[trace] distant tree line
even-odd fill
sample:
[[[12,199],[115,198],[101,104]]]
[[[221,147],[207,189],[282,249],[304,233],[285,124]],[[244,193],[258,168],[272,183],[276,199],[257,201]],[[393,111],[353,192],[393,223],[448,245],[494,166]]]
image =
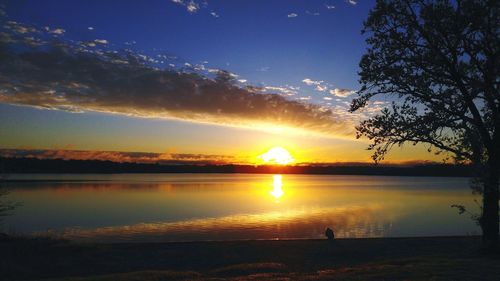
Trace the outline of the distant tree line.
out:
[[[287,174],[320,174],[343,175],[377,175],[400,176],[450,176],[465,177],[473,175],[472,166],[466,165],[434,164],[423,164],[410,166],[384,165],[345,165],[291,166],[279,166],[265,165],[261,166],[247,165],[169,165],[141,163],[122,163],[109,161],[91,160],[73,160],[51,159],[21,158],[3,158],[2,161],[5,165],[5,172],[10,173],[240,173]]]

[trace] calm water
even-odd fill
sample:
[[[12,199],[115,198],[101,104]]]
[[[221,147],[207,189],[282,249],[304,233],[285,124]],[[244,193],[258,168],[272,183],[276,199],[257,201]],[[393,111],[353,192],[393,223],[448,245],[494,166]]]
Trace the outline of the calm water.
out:
[[[60,235],[71,239],[101,241],[172,241],[250,239],[322,238],[325,227],[334,228],[337,237],[387,237],[410,236],[461,235],[479,234],[479,228],[465,215],[460,216],[455,209],[450,208],[450,204],[462,204],[472,209],[476,206],[466,178],[298,175],[204,174],[127,174],[123,175],[11,175],[9,179],[32,179],[41,181],[15,182],[5,184],[11,191],[8,199],[22,202],[23,206],[17,209],[13,216],[6,218],[3,229],[10,232]]]

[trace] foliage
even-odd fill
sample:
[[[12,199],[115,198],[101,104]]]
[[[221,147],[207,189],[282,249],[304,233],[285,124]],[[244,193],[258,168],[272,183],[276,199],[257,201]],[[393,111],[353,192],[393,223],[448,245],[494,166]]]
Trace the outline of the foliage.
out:
[[[368,149],[374,150],[373,159],[377,161],[382,160],[393,145],[401,145],[407,142],[428,144],[430,150],[450,152],[457,161],[485,162],[487,156],[485,150],[495,145],[493,137],[498,134],[498,127],[500,95],[498,91],[500,59],[500,1],[429,1],[407,0],[405,1],[378,1],[365,24],[363,33],[368,35],[367,43],[371,46],[361,60],[360,81],[362,85],[359,95],[351,104],[351,111],[355,111],[365,106],[371,98],[377,95],[390,95],[396,98],[391,107],[382,110],[380,114],[363,122],[357,127],[358,137],[365,136],[374,141]]]
[[[492,245],[498,245],[499,220],[500,122],[500,1],[472,0],[378,0],[364,24],[363,33],[367,35],[368,50],[361,60],[360,82],[362,86],[349,108],[353,112],[366,106],[373,97],[380,95],[393,100],[391,106],[382,110],[379,114],[361,122],[356,128],[358,138],[364,136],[373,141],[367,149],[375,151],[372,157],[376,162],[382,160],[394,145],[401,146],[406,143],[416,144],[421,143],[428,145],[428,150],[439,154],[444,152],[459,162],[474,163],[478,172],[474,191],[483,195],[482,216],[469,215],[479,222],[483,230],[483,239]],[[462,213],[468,212],[463,206],[453,205]]]
[[[460,215],[465,214],[469,215],[471,219],[477,223],[479,226],[481,223],[481,216],[475,213],[473,213],[467,210],[467,209],[465,206],[456,204],[452,204],[451,207],[457,209]],[[480,208],[481,210],[481,207]]]

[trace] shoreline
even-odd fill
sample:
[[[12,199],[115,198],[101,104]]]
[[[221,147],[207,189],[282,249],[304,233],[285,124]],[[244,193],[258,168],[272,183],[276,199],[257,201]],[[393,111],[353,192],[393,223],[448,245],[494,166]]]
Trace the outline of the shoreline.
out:
[[[403,174],[399,175],[395,174],[325,174],[303,173],[270,173],[220,172],[206,172],[200,171],[202,172],[112,172],[108,173],[104,172],[100,173],[71,172],[65,173],[42,172],[12,173],[5,177],[0,179],[0,183],[65,183],[103,182],[125,181],[128,179],[55,179],[38,179],[36,178],[32,179],[28,178],[24,179],[20,178],[10,179],[8,178],[13,175],[18,176],[34,175],[35,176],[50,176],[50,175],[67,177],[73,175],[77,177],[80,176],[84,176],[84,177],[93,175],[102,176],[132,176],[136,175],[140,176],[149,175],[191,175],[195,176],[204,175],[233,175],[237,176],[248,175],[274,175],[278,174],[282,175],[299,176],[317,176],[321,177],[336,176],[354,177],[358,176],[367,177],[392,177],[415,178],[433,178],[437,179],[441,178],[445,179],[452,178],[458,178],[462,179],[473,178],[472,176],[464,175],[407,175]],[[131,182],[144,182],[141,180],[135,180]],[[162,182],[161,180],[159,181],[151,181],[154,182]]]
[[[243,164],[190,163],[180,163],[176,164],[166,163],[151,163],[117,162],[98,160],[74,160],[52,159],[22,158],[0,158],[3,165],[3,173],[31,173],[36,174],[40,173],[81,174],[122,174],[131,173],[142,174],[169,173],[173,174],[196,173],[217,174],[215,173],[234,174],[296,174],[319,175],[355,175],[402,176],[426,176],[449,177],[470,177],[474,175],[474,168],[469,165],[459,165],[439,163],[425,163],[408,165],[384,164],[376,165],[372,163],[331,163],[300,165],[265,165]]]
[[[20,235],[20,239],[49,239],[65,241],[69,243],[85,245],[126,245],[130,244],[139,245],[148,245],[152,244],[159,245],[194,244],[212,244],[236,243],[240,242],[245,243],[272,242],[301,242],[324,243],[320,241],[325,241],[335,243],[339,241],[346,242],[365,241],[363,240],[374,241],[380,240],[380,241],[403,240],[423,240],[446,239],[476,239],[480,241],[482,235],[448,235],[442,236],[438,235],[434,236],[412,236],[390,237],[370,237],[348,238],[339,237],[334,239],[334,241],[327,241],[327,239],[311,238],[288,238],[238,239],[214,240],[197,240],[175,241],[143,241],[139,240],[135,241],[133,240],[112,242],[108,241],[95,241],[83,239],[70,239],[40,235],[41,236]]]

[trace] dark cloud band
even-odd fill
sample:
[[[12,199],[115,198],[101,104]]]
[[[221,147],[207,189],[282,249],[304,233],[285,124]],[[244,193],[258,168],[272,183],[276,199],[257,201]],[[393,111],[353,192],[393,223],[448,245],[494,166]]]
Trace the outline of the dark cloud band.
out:
[[[58,149],[47,150],[41,149],[0,149],[0,157],[11,158],[25,158],[48,159],[79,160],[92,160],[109,161],[125,163],[149,163],[172,164],[216,164],[239,163],[241,160],[231,156],[224,155],[202,154],[172,153],[129,152],[109,151],[90,151],[80,150]]]
[[[83,42],[72,43],[63,41],[59,38],[48,39],[40,35],[42,31],[24,28],[11,23],[9,28],[3,30],[0,34],[0,102],[5,103],[71,111],[93,111],[122,114],[141,117],[160,118],[174,118],[198,122],[204,122],[235,126],[264,127],[268,125],[288,126],[332,135],[346,132],[346,126],[332,111],[316,105],[290,100],[277,94],[263,93],[252,87],[243,88],[235,84],[230,73],[220,70],[214,79],[196,72],[183,72],[170,69],[161,69],[147,63],[143,56],[130,51],[122,51],[98,49]]]

